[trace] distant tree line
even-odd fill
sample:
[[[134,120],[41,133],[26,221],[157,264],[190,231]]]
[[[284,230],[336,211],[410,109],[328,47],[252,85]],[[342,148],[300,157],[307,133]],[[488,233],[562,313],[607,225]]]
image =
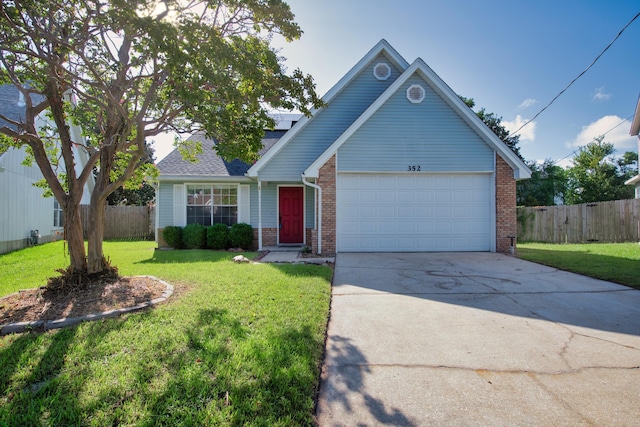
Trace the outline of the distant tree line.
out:
[[[502,118],[481,108],[476,114],[517,156],[525,162],[532,172],[531,179],[517,181],[517,205],[522,206],[550,206],[560,204],[577,204],[634,198],[634,188],[623,183],[638,174],[638,154],[629,150],[620,157],[615,156],[616,151],[613,144],[605,141],[603,136],[598,136],[591,142],[579,148],[572,161],[573,165],[566,168],[559,167],[551,158],[541,162],[525,160],[519,151],[519,135],[511,136],[509,131],[502,125]],[[474,99],[460,97],[472,109],[475,105]]]

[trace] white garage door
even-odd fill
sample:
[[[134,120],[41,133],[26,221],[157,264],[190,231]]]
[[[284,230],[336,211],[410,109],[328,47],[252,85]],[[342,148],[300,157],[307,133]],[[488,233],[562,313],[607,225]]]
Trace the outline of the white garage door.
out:
[[[452,251],[490,251],[493,232],[492,221],[492,180],[490,174],[445,174],[421,175],[405,174],[400,175],[388,174],[379,175],[369,174],[338,174],[337,191],[337,251],[342,252],[371,252]]]

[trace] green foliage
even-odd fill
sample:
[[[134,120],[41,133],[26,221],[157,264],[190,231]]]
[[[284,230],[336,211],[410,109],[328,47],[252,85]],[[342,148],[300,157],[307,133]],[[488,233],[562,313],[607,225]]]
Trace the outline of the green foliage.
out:
[[[238,247],[244,249],[250,249],[253,245],[253,230],[250,224],[243,223],[239,223],[232,226],[230,232],[230,239],[232,247]]]
[[[126,181],[124,185],[113,191],[107,198],[107,203],[111,205],[124,205],[143,206],[147,205],[155,200],[155,189],[152,184],[156,183],[159,173],[158,169],[154,166],[154,150],[150,144],[145,142],[145,156],[139,160],[143,162],[136,170],[130,179]],[[118,178],[115,172],[111,179],[113,181]],[[121,164],[122,168],[127,165]]]
[[[183,230],[183,242],[184,246],[188,249],[204,249],[206,246],[206,227],[203,225],[194,223],[186,225]]]
[[[183,238],[183,228],[178,226],[168,226],[164,228],[162,233],[164,241],[171,247],[175,249],[180,249],[184,247]]]
[[[557,201],[563,202],[566,191],[567,179],[566,172],[563,168],[556,166],[551,159],[547,159],[541,165],[536,162],[527,162],[527,166],[531,169],[532,175],[530,179],[518,181],[516,184],[517,190],[517,206],[550,206],[555,205]]]
[[[234,254],[199,250],[185,251],[154,251],[152,242],[105,242],[105,252],[125,275],[154,275],[172,284],[177,292],[165,302],[151,310],[96,322],[85,322],[72,328],[40,333],[4,336],[0,340],[0,425],[19,426],[131,425],[274,426],[305,426],[314,424],[314,402],[320,375],[330,297],[331,267],[309,265],[264,265],[259,267],[231,262]],[[22,258],[21,253],[0,255],[0,287],[20,285],[35,289],[47,282],[35,279],[19,280],[5,274],[5,265],[19,272],[43,270],[42,265],[61,266],[65,264],[64,245],[60,242],[27,249],[32,255]]]
[[[623,183],[634,174],[633,164],[638,158],[630,154],[625,156],[621,159],[617,159],[613,156],[615,152],[613,144],[604,141],[604,137],[602,136],[585,146],[580,148],[573,160],[573,166],[567,170],[568,182],[568,189],[565,201],[569,204],[577,204],[633,198],[634,188],[627,186]]]
[[[0,132],[22,145],[34,146],[33,155],[57,200],[70,212],[80,203],[83,189],[95,166],[97,171],[92,202],[96,212],[112,192],[121,187],[139,188],[142,178],[151,175],[151,165],[145,165],[145,141],[164,132],[191,133],[200,130],[217,140],[216,149],[227,161],[236,158],[249,162],[256,160],[265,128],[275,125],[268,112],[274,110],[297,110],[306,114],[324,104],[315,92],[314,80],[297,69],[288,73],[283,58],[270,43],[276,34],[289,41],[299,38],[302,33],[288,5],[281,0],[219,1],[187,2],[180,0],[115,0],[107,2],[80,2],[76,0],[32,0],[24,2],[3,2],[0,11],[0,83],[12,83],[25,97],[24,123],[13,124],[25,132],[18,132],[6,126],[0,127]],[[88,238],[92,240],[87,258],[77,225],[67,223],[71,264],[79,268],[97,269],[102,259],[102,227],[93,227]],[[35,120],[44,113],[50,122],[39,134]],[[84,152],[89,160],[85,165],[77,165],[76,149]],[[56,168],[59,158],[67,175],[61,184]],[[50,147],[59,147],[62,155],[55,155]],[[0,152],[8,145],[3,139],[0,143]],[[75,126],[83,130],[79,136]]]
[[[213,226],[207,227],[206,235],[207,241],[207,247],[216,250],[223,250],[228,248],[230,243],[229,231],[229,227],[225,224],[214,224]]]
[[[501,124],[502,118],[493,113],[487,113],[484,107],[475,113],[489,128],[501,140],[522,160],[524,161],[524,159],[520,153],[520,150],[518,146],[519,142],[519,135],[511,136],[509,131]],[[460,98],[471,110],[475,105],[475,101],[471,98],[467,98],[460,96]]]

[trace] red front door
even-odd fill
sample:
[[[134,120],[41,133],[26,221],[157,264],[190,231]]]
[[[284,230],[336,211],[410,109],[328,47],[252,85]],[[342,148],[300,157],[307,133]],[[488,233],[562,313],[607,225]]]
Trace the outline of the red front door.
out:
[[[304,227],[303,221],[304,217],[303,212],[303,187],[279,187],[279,243],[284,244],[302,244],[304,241],[303,237]]]

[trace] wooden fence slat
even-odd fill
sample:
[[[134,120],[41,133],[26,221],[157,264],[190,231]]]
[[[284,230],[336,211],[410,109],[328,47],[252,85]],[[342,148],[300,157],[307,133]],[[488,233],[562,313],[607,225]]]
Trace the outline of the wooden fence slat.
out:
[[[533,207],[518,207],[518,240],[554,243],[576,243],[592,241],[597,242],[624,242],[640,240],[640,199],[631,199],[576,205],[543,206]]]
[[[117,206],[107,205],[105,208],[104,233],[104,239],[145,240],[153,240],[155,229],[154,223],[155,217],[155,207],[151,206]],[[89,216],[89,205],[81,205],[81,212],[84,237],[87,238],[89,229],[91,225],[88,220]]]

